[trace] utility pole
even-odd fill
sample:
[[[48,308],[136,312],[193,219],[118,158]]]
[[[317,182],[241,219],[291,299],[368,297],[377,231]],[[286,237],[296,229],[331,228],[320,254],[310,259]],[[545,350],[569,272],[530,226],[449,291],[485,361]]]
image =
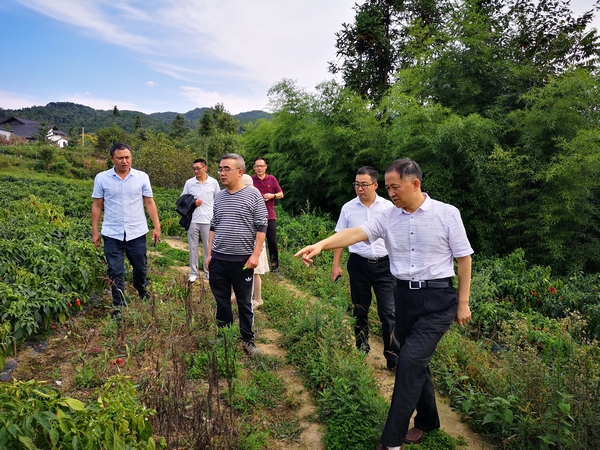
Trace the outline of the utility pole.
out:
[[[84,127],[82,127],[82,147],[86,146],[84,144]]]

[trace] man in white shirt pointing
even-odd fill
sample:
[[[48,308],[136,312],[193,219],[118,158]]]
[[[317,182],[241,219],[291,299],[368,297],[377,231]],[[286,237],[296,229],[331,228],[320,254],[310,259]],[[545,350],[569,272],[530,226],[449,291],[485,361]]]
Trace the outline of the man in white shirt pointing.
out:
[[[388,210],[358,227],[345,229],[317,243],[301,249],[295,256],[301,255],[305,264],[309,265],[322,250],[347,246],[365,240],[372,242],[380,237],[384,240],[390,260],[390,270],[397,280],[394,292],[396,305],[396,333],[400,346],[393,394],[387,420],[377,450],[399,450],[403,442],[418,443],[426,432],[441,427],[429,365],[438,343],[454,320],[462,326],[472,318],[469,306],[472,251],[458,208],[435,200],[421,191],[422,173],[417,163],[406,158],[392,162],[385,172],[386,189],[396,208]],[[453,287],[454,267],[455,259],[458,267],[458,291]],[[416,409],[414,427],[409,430],[410,418]]]

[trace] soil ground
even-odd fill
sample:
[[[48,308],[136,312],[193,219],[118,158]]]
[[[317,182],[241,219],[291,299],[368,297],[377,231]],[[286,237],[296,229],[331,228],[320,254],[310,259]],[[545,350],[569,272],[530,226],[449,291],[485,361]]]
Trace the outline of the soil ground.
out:
[[[289,368],[278,373],[288,384],[288,390],[303,393],[300,397],[302,404],[299,414],[302,426],[306,427],[300,437],[300,442],[297,448],[303,449],[320,450],[325,448],[321,441],[322,434],[318,425],[306,420],[316,409],[309,395],[304,389],[301,379]],[[491,448],[481,436],[471,430],[468,425],[460,420],[460,416],[450,407],[448,399],[438,394],[437,401],[442,429],[455,438],[463,438],[467,443],[466,450],[479,450]],[[383,343],[378,336],[372,336],[370,340],[371,350],[367,358],[368,363],[373,367],[376,378],[380,388],[380,394],[389,401],[393,391],[395,377],[393,372],[387,370],[383,356]],[[278,345],[279,333],[272,329],[259,329],[261,341],[266,340],[268,344],[261,344],[260,348],[267,354],[285,358],[285,350]],[[169,239],[165,240],[173,247],[184,250],[188,249],[186,242],[178,239]],[[257,313],[257,327],[261,324],[260,309]],[[287,288],[293,291],[296,287],[284,281]],[[180,268],[185,272],[186,268]]]
[[[77,356],[77,352],[93,352],[98,347],[94,344],[100,340],[100,331],[92,327],[85,329],[85,336],[72,336],[70,331],[81,332],[74,321],[81,320],[81,316],[74,318],[68,323],[61,327],[42,345],[23,347],[16,358],[9,358],[7,363],[12,369],[5,374],[23,380],[38,374],[41,367],[45,369],[48,380],[56,380],[60,378],[63,391],[73,390],[73,368],[72,359]],[[323,434],[319,424],[314,421],[316,408],[309,393],[304,387],[301,379],[291,366],[285,365],[277,373],[286,383],[287,395],[293,397],[298,405],[297,415],[302,431],[295,442],[271,440],[269,448],[279,450],[294,448],[305,450],[325,450],[322,440]],[[438,405],[442,429],[455,438],[463,438],[467,443],[466,449],[471,450],[491,449],[480,436],[473,432],[469,428],[451,408],[447,399],[438,395]],[[380,388],[380,394],[389,401],[393,390],[394,380],[394,373],[386,369],[383,354],[383,345],[379,336],[372,336],[370,340],[371,351],[366,360],[371,365]],[[279,345],[280,333],[276,330],[264,327],[265,321],[260,310],[256,313],[257,343],[265,354],[285,360],[285,349]],[[175,238],[164,239],[170,246],[183,250],[188,250],[186,242]],[[186,278],[190,268],[186,266],[173,268]],[[202,282],[204,287],[208,289],[208,282],[201,276],[195,286],[199,290]],[[284,286],[291,291],[298,292],[295,286],[283,280]],[[78,340],[82,341],[82,346],[75,344]]]

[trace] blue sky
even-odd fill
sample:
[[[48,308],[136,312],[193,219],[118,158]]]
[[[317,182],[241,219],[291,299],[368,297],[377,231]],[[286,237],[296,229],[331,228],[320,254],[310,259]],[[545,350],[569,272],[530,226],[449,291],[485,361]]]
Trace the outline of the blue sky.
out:
[[[268,110],[267,90],[275,83],[285,78],[296,80],[298,85],[311,90],[319,83],[332,77],[327,70],[327,62],[335,59],[335,32],[340,31],[342,22],[352,22],[354,15],[352,8],[359,0],[16,0],[0,0],[0,35],[4,44],[0,66],[0,108],[12,109],[45,104],[54,101],[68,101],[107,110],[117,105],[120,110],[134,110],[146,113],[172,111],[183,113],[195,108],[213,106],[219,102],[232,114],[258,109]],[[591,8],[595,0],[572,0],[571,5],[576,14]]]
[[[333,76],[327,72],[327,62],[335,58],[335,33],[341,29],[341,23],[353,21],[355,0],[105,0],[1,0],[0,5],[0,35],[5,45],[0,66],[0,108],[11,109],[46,104],[53,101],[70,101],[101,109],[119,108],[149,113],[167,111],[186,112],[197,107],[213,106],[219,101],[232,113],[268,108],[267,90],[275,83],[285,78],[295,79],[300,86],[310,89]]]

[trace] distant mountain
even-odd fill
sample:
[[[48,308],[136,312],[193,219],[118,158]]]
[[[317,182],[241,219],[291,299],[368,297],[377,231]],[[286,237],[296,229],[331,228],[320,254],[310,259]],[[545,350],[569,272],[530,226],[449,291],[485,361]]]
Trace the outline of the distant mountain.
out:
[[[101,128],[109,127],[116,121],[117,125],[129,133],[134,132],[136,117],[140,117],[143,128],[158,131],[169,132],[174,118],[179,114],[184,118],[187,126],[192,129],[197,128],[200,119],[207,108],[196,108],[185,113],[166,112],[147,114],[135,111],[120,110],[116,119],[112,110],[97,110],[87,106],[69,102],[53,102],[43,106],[35,106],[16,110],[0,108],[0,122],[13,116],[25,119],[34,120],[41,123],[45,122],[50,125],[56,125],[62,130],[69,134],[77,134],[83,126],[87,132],[94,132]],[[249,122],[264,118],[269,119],[272,115],[263,111],[251,111],[234,115],[240,122],[242,128]]]

